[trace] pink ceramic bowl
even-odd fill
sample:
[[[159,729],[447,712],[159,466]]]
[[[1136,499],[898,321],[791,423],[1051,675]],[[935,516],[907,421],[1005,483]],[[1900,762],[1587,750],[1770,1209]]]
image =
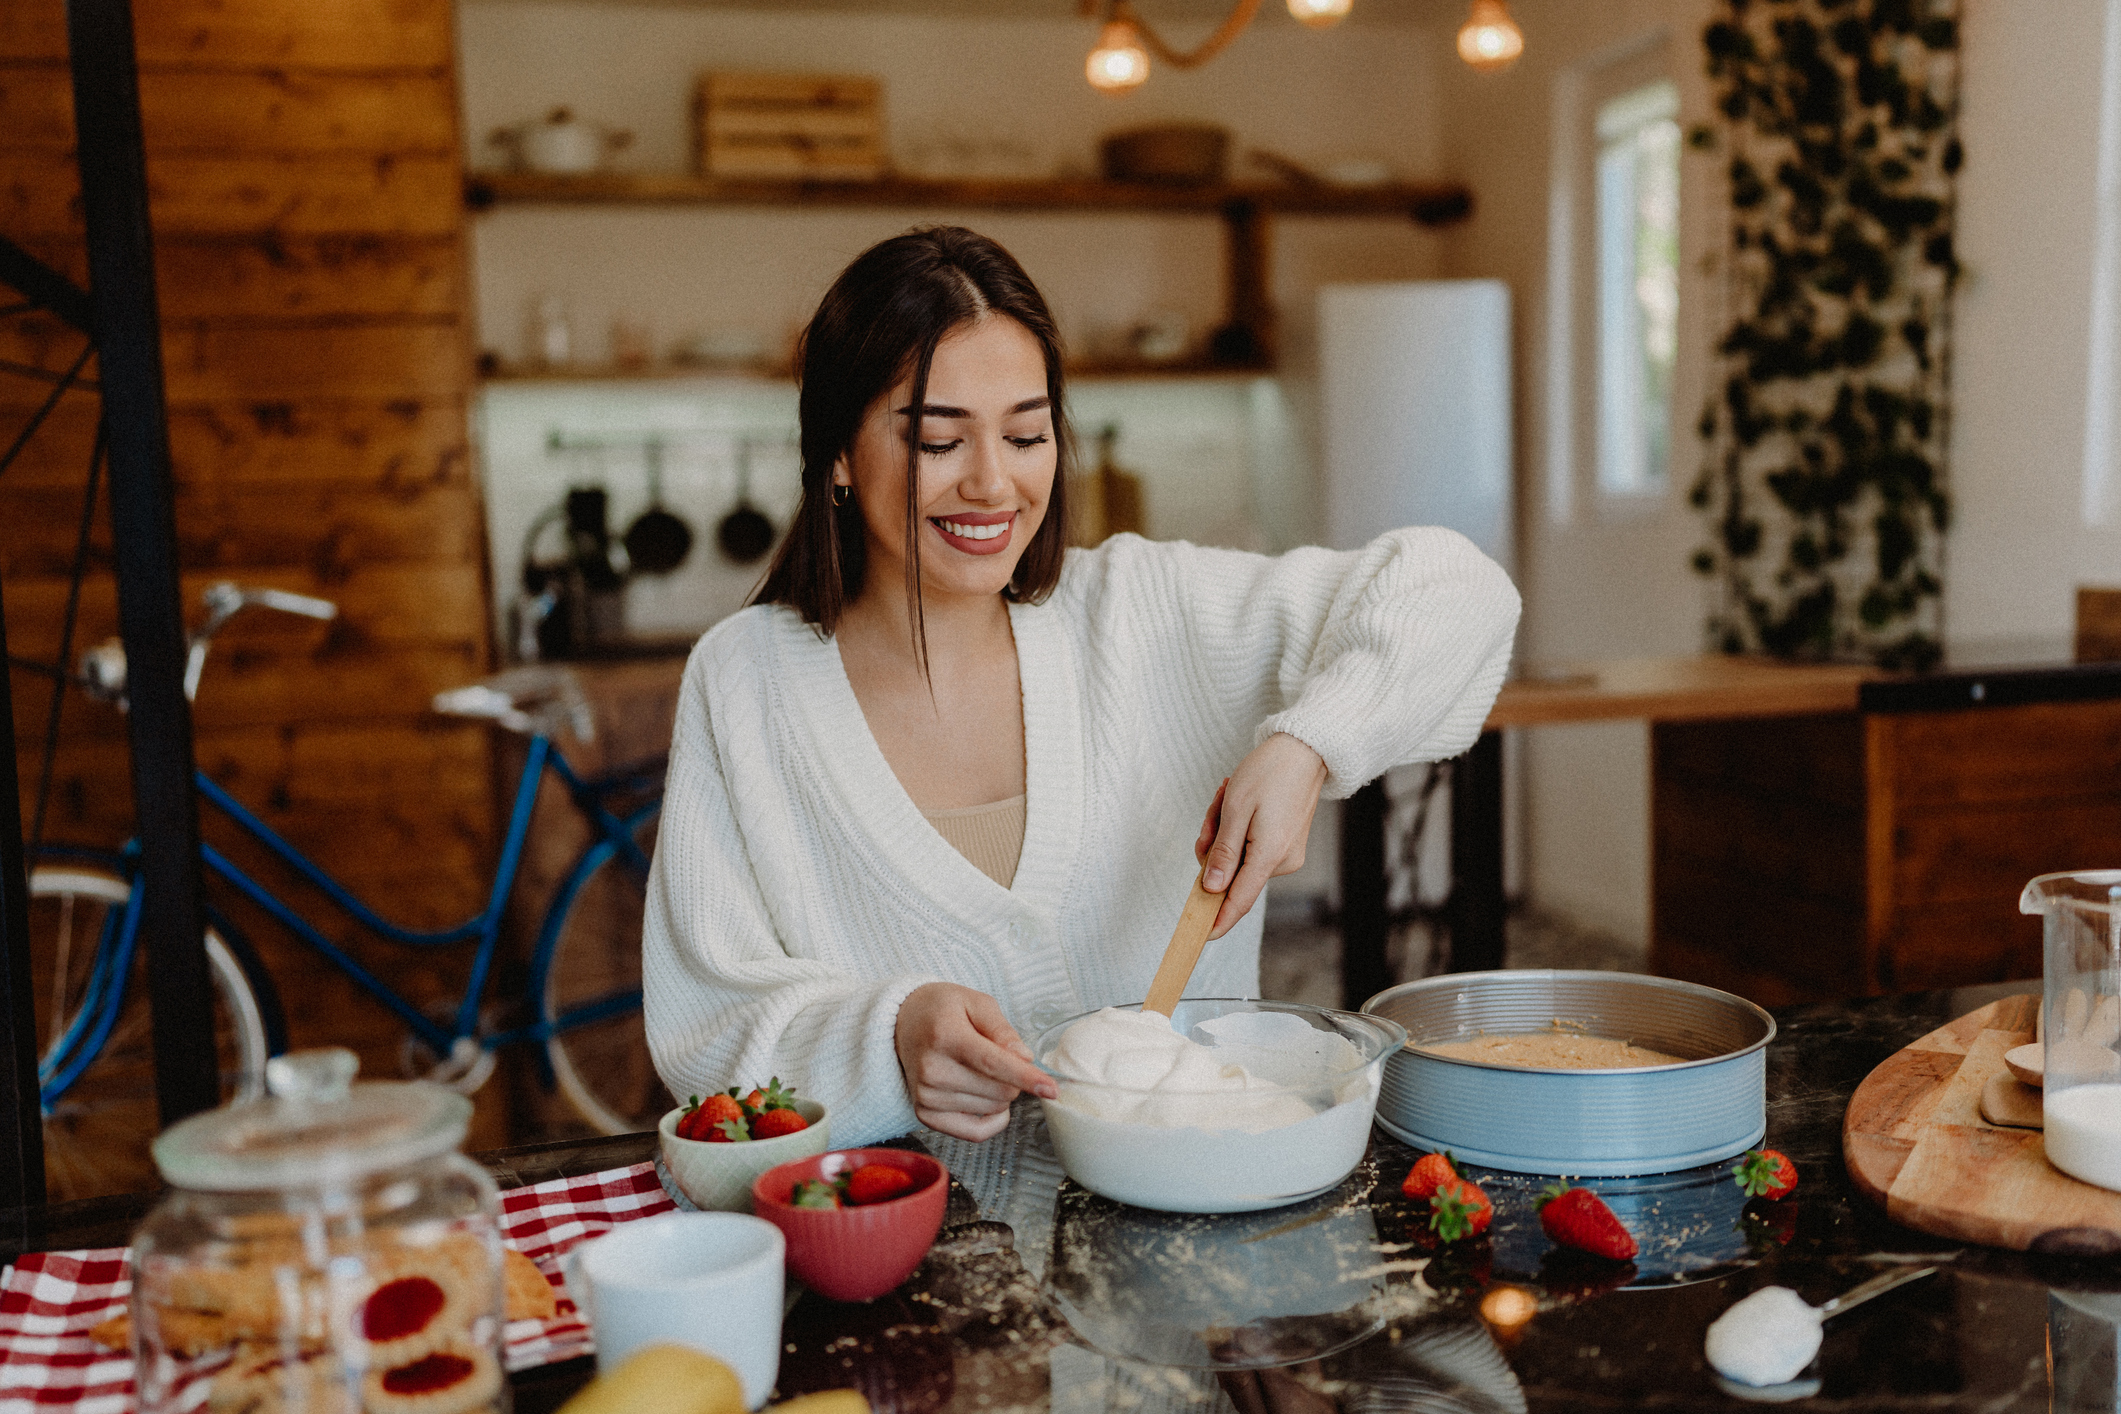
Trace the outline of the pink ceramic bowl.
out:
[[[759,1176],[752,1184],[753,1211],[779,1227],[785,1236],[787,1268],[805,1285],[831,1299],[845,1301],[869,1300],[895,1288],[918,1266],[940,1231],[948,1194],[948,1170],[931,1156],[895,1149],[869,1148],[833,1151],[779,1165]],[[908,1172],[920,1186],[886,1202],[835,1209],[796,1208],[790,1202],[796,1184],[813,1179],[831,1180],[868,1164],[883,1164]]]

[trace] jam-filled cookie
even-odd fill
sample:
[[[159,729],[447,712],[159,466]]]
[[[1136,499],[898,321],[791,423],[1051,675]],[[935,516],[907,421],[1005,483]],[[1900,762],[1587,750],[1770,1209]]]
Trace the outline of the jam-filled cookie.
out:
[[[442,1254],[432,1253],[416,1258],[408,1254],[374,1272],[374,1285],[349,1313],[349,1335],[360,1352],[359,1362],[371,1370],[404,1364],[466,1334],[475,1319],[492,1311],[491,1286],[470,1277],[462,1267]]]
[[[462,1340],[436,1347],[416,1360],[370,1371],[363,1381],[363,1402],[368,1414],[463,1414],[493,1405],[501,1392],[502,1375],[493,1355]]]

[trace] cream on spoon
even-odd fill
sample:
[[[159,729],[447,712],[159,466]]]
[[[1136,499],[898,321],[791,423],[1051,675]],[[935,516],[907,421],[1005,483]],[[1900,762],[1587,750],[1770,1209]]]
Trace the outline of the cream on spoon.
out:
[[[1753,1387],[1783,1384],[1796,1378],[1815,1358],[1823,1340],[1822,1323],[1880,1294],[1935,1273],[1935,1266],[1886,1272],[1815,1308],[1790,1288],[1775,1286],[1763,1288],[1738,1301],[1712,1323],[1706,1335],[1705,1352],[1710,1365],[1727,1378]]]

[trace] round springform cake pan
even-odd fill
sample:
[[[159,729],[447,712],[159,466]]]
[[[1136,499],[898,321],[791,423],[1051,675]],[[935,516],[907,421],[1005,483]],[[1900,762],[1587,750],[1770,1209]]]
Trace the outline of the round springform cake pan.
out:
[[[1758,1145],[1765,1134],[1765,1048],[1776,1032],[1774,1019],[1750,1001],[1706,986],[1670,979],[1612,972],[1526,970],[1449,974],[1396,986],[1374,996],[1361,1009],[1404,1025],[1409,1043],[1386,1060],[1376,1118],[1391,1134],[1422,1149],[1445,1150],[1472,1164],[1513,1172],[1591,1177],[1665,1173],[1728,1159]],[[1525,1068],[1437,1056],[1419,1047],[1486,1035],[1531,1033],[1557,1029],[1625,1040],[1684,1060],[1663,1065],[1605,1070]]]

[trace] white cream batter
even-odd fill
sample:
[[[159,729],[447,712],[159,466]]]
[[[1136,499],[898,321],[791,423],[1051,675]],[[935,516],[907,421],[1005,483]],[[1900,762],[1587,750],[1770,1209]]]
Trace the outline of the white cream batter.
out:
[[[1063,1033],[1049,1056],[1049,1067],[1060,1082],[1059,1103],[1102,1119],[1133,1124],[1259,1133],[1310,1118],[1319,1108],[1280,1084],[1257,1077],[1244,1066],[1177,1032],[1168,1018],[1158,1013],[1107,1007],[1075,1022]],[[1310,1036],[1319,1034],[1300,1020],[1294,1023]]]
[[[1329,1189],[1358,1164],[1367,1144],[1381,1077],[1382,1056],[1371,1060],[1341,1035],[1288,1012],[1236,1010],[1201,1022],[1184,1036],[1161,1014],[1109,1008],[1078,1020],[1042,1049],[1042,1062],[1059,1082],[1059,1097],[1041,1103],[1053,1144],[1069,1176],[1094,1192],[1137,1206],[1176,1212],[1236,1212],[1276,1206]]]
[[[1778,1385],[1795,1379],[1814,1359],[1823,1340],[1823,1314],[1790,1288],[1770,1285],[1738,1301],[1713,1322],[1706,1333],[1705,1352],[1709,1363],[1728,1379],[1752,1386]]]

